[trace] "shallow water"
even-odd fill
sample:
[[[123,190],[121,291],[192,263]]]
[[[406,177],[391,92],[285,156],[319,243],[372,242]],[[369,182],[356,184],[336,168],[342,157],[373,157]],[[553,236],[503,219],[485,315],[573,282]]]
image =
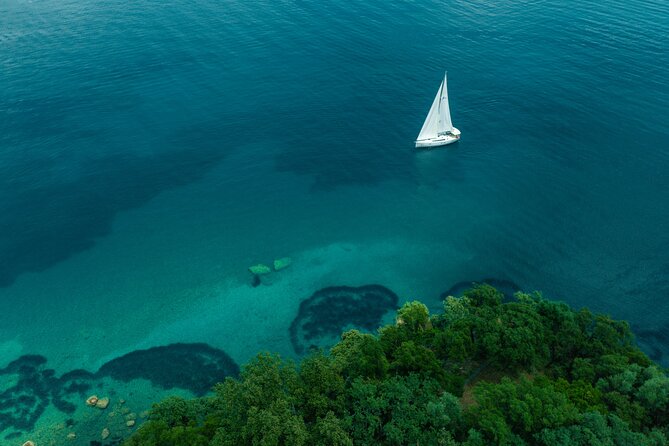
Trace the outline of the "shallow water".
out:
[[[222,2],[10,1],[0,4],[0,361],[3,366],[23,354],[43,354],[60,375],[76,367],[94,371],[106,362],[134,350],[181,342],[206,342],[225,351],[239,364],[263,348],[294,356],[288,331],[302,301],[328,286],[384,285],[404,300],[419,298],[438,309],[440,294],[459,283],[491,278],[629,320],[639,333],[642,347],[666,364],[669,333],[669,129],[668,35],[669,9],[665,1],[539,2],[324,2],[292,1]],[[453,122],[464,134],[456,146],[420,153],[411,148],[444,70],[448,69]],[[253,289],[247,266],[291,255],[294,264]]]

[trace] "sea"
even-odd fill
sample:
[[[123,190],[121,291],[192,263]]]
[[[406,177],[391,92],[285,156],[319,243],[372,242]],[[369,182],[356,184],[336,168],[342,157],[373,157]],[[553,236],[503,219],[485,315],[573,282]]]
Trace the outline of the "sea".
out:
[[[119,441],[140,425],[151,402],[170,394],[199,395],[264,350],[295,359],[313,346],[327,349],[344,329],[370,330],[393,319],[394,310],[407,301],[420,300],[436,313],[445,295],[460,293],[472,283],[490,282],[509,296],[519,289],[629,321],[643,350],[662,365],[669,365],[669,3],[664,0],[450,0],[328,0],[135,0],[0,0],[0,437],[5,445],[31,440],[41,444],[79,444]],[[446,70],[453,123],[463,134],[458,144],[419,152],[412,146]],[[288,258],[288,267],[255,278],[247,268]],[[111,398],[107,409],[86,406],[85,398],[93,395]],[[123,424],[133,414],[136,426]]]

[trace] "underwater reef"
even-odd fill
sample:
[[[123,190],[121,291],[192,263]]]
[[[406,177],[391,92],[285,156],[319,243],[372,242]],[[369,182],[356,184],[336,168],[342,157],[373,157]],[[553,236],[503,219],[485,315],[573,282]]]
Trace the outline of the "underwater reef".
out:
[[[0,432],[9,427],[19,431],[31,429],[52,398],[55,404],[68,408],[67,404],[61,400],[60,381],[56,376],[53,370],[43,368],[47,361],[45,357],[37,355],[25,355],[12,362],[6,367],[0,371],[3,381],[13,384],[3,389],[0,395]]]
[[[291,342],[296,353],[301,354],[313,347],[328,347],[335,342],[339,334],[347,327],[354,327],[362,330],[371,331],[375,329],[380,325],[382,317],[387,313],[396,309],[398,302],[398,296],[387,288],[380,285],[366,285],[361,287],[339,286],[329,287],[319,290],[301,303],[298,312],[289,329]]]
[[[84,370],[73,370],[58,377],[53,369],[47,368],[47,358],[39,355],[24,355],[13,361],[6,367],[0,370],[0,433],[8,431],[4,439],[15,438],[32,429],[49,404],[68,416],[83,404],[91,389],[102,388],[102,379],[106,377],[125,382],[137,379],[146,379],[156,386],[166,389],[179,388],[187,390],[196,395],[202,395],[210,390],[214,384],[229,376],[237,376],[239,372],[237,364],[223,351],[202,343],[186,344],[177,343],[169,345],[134,351],[106,363],[95,373]]]
[[[166,346],[155,347],[145,350],[137,350],[110,361],[101,366],[97,374],[99,376],[107,376],[125,382],[139,378],[147,379],[156,385],[165,389],[176,388],[186,389],[197,395],[203,395],[211,390],[213,384],[228,376],[237,376],[239,372],[237,364],[223,351],[202,343],[177,343]]]

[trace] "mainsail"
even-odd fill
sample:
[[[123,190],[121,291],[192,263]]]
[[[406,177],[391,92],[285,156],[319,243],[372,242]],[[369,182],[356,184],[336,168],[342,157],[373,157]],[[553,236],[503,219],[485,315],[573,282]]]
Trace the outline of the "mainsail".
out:
[[[419,134],[416,140],[423,140],[437,137],[439,135],[453,130],[450,113],[447,88],[447,79],[445,74],[442,82]]]

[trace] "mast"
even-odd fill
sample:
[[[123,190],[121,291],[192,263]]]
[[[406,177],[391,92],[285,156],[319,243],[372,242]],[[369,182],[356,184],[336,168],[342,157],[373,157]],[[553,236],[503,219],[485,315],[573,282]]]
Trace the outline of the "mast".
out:
[[[446,81],[447,70],[444,75],[444,78],[441,84],[439,94],[440,99],[439,104],[438,110],[441,114],[441,103],[443,102],[444,96],[443,92],[446,85],[447,79]]]
[[[442,84],[442,89],[440,97],[439,110],[439,133],[452,132],[453,127],[450,114],[450,110],[448,97],[447,78],[447,71],[445,71],[444,78]]]

